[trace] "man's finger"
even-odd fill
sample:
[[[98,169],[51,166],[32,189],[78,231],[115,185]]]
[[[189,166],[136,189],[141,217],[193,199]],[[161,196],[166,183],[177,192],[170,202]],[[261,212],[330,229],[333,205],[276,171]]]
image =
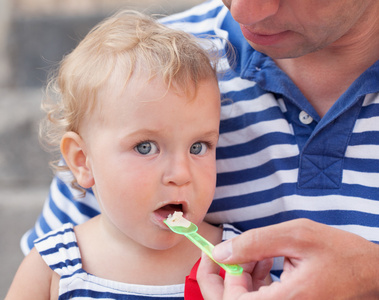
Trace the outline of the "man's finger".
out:
[[[258,290],[261,286],[263,286],[267,285],[271,283],[270,271],[273,265],[273,259],[265,259],[265,260],[257,262],[255,267],[252,273],[251,274],[253,285],[253,289],[254,291]]]
[[[289,299],[301,299],[295,296],[293,285],[284,285],[280,282],[274,282],[267,286],[263,286],[257,291],[249,291],[246,287],[247,282],[244,281],[249,279],[245,273],[239,278],[236,276],[228,274],[225,279],[224,286],[224,300],[260,300],[264,299],[266,300]]]
[[[219,300],[223,298],[224,287],[224,283],[223,278],[219,275],[220,267],[209,258],[206,254],[202,253],[201,261],[198,268],[197,275],[197,280],[204,299],[207,300]]]
[[[250,274],[244,272],[240,275],[236,275],[226,274],[225,278],[224,293],[224,298],[219,298],[222,299],[242,299],[251,292],[253,288],[252,284],[252,280]]]
[[[249,230],[234,238],[220,244],[216,245],[213,251],[213,255],[216,260],[225,263],[245,263],[253,261],[260,261],[269,258],[283,256],[287,256],[293,258],[299,257],[298,249],[302,249],[302,254],[304,257],[304,241],[311,243],[309,236],[317,236],[317,227],[323,225],[307,220],[294,220],[270,226]]]

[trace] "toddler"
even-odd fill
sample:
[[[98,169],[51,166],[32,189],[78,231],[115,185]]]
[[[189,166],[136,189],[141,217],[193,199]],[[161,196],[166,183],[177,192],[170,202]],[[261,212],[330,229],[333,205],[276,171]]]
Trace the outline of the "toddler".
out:
[[[76,220],[70,220],[60,228],[35,241],[35,246],[20,266],[6,299],[86,299],[90,298],[125,299],[183,299],[186,280],[200,258],[202,252],[183,236],[173,233],[162,221],[175,211],[182,211],[185,218],[199,226],[199,232],[214,245],[239,233],[231,226],[215,227],[203,221],[214,194],[216,179],[215,151],[219,134],[220,98],[215,68],[207,51],[200,47],[194,37],[160,24],[152,18],[136,12],[122,11],[98,24],[60,64],[59,71],[48,85],[48,90],[57,92],[44,106],[48,116],[42,125],[41,137],[59,148],[65,163],[55,163],[59,176],[72,176],[72,183],[76,188],[78,202],[82,193],[93,192],[101,209],[101,214],[76,227]],[[186,298],[198,293],[186,284]]]

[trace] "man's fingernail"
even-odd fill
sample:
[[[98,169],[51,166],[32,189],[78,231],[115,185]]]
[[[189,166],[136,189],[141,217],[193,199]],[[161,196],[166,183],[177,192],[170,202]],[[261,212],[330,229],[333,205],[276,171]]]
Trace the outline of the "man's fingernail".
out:
[[[225,261],[232,255],[232,242],[233,241],[229,240],[215,246],[215,247],[212,252],[213,258],[218,261],[220,262]]]

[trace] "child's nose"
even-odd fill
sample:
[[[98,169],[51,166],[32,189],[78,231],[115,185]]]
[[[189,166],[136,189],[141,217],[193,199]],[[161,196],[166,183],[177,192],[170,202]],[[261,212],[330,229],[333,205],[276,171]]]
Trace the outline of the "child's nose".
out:
[[[173,184],[179,186],[185,185],[191,181],[190,159],[188,157],[182,156],[178,156],[174,157],[171,157],[168,161],[163,177],[164,184]]]

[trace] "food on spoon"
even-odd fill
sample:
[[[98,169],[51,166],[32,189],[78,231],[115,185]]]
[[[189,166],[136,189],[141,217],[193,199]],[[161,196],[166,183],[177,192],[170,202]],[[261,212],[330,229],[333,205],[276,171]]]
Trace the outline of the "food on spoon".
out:
[[[167,224],[170,226],[179,226],[187,228],[191,225],[191,222],[184,218],[183,216],[183,212],[179,211],[175,211],[172,215],[170,214],[167,219]]]

